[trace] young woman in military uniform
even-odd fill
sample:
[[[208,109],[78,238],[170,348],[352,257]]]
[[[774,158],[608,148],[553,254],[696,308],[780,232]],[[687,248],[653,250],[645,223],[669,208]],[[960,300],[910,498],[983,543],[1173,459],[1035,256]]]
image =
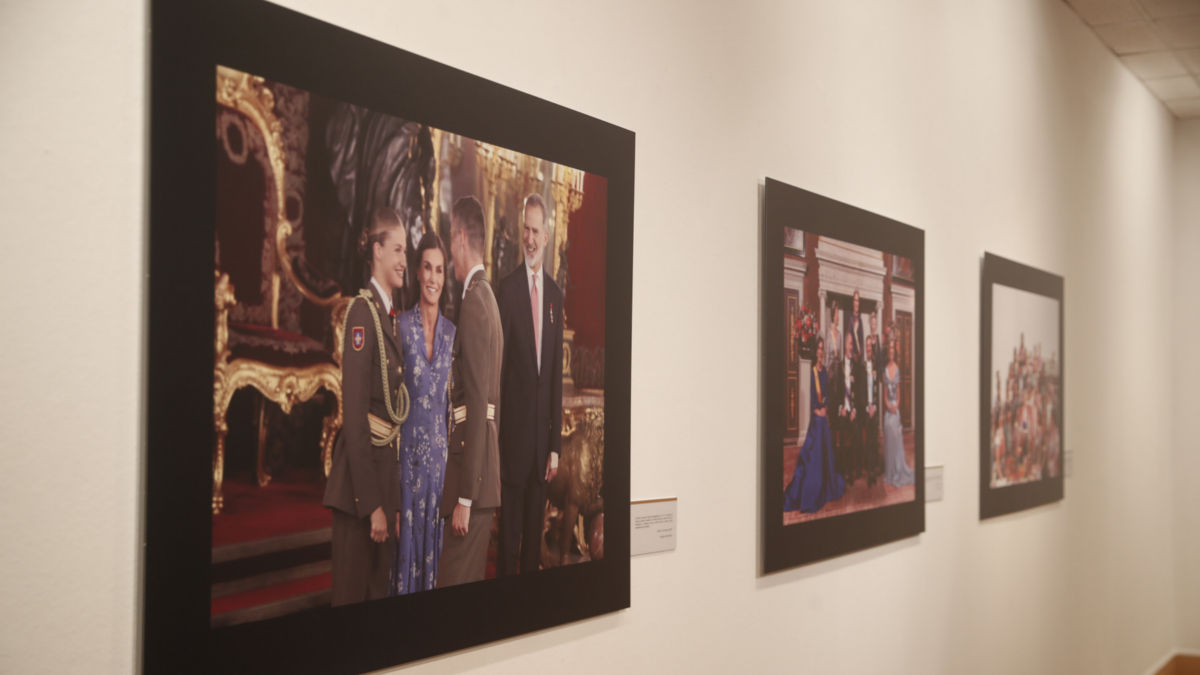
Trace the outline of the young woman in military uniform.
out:
[[[342,362],[343,429],[337,442],[323,503],[333,511],[332,544],[332,602],[334,606],[386,597],[394,550],[400,494],[398,471],[400,429],[408,413],[408,394],[403,384],[401,344],[396,332],[394,297],[403,288],[407,263],[405,230],[397,213],[388,207],[374,210],[370,226],[364,230],[358,246],[369,267],[371,279],[351,302],[346,317]]]

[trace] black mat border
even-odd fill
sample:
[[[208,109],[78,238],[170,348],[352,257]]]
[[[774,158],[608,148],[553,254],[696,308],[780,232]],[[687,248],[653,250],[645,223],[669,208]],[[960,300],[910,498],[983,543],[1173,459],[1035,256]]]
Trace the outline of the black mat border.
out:
[[[1064,402],[1066,390],[1064,311],[1064,277],[986,252],[982,260],[980,352],[980,518],[984,519],[1024,510],[1062,500],[1064,495],[1066,435]],[[1030,292],[1057,300],[1059,304],[1059,341],[1058,348],[1060,377],[1059,398],[1057,409],[1060,433],[1060,448],[1063,455],[1058,477],[998,488],[990,487],[991,441],[991,399],[992,304],[993,292],[996,284]]]
[[[151,0],[150,230],[148,248],[148,361],[141,667],[147,673],[212,672],[296,672],[351,673],[378,669],[629,607],[629,441],[634,145],[633,133],[568,109],[260,0]],[[607,177],[608,183],[606,322],[606,558],[600,561],[348,607],[313,610],[257,623],[218,629],[209,628],[211,513],[213,258],[215,68],[219,63],[333,98],[361,105]]]
[[[924,474],[924,327],[925,323],[924,232],[895,220],[768,178],[763,189],[761,256],[761,432],[761,571],[766,574],[917,535],[924,530],[925,515]],[[790,227],[906,257],[913,263],[915,301],[914,340],[914,392],[915,500],[908,502],[786,526],[782,524],[782,464],[785,360],[783,326],[783,227]]]

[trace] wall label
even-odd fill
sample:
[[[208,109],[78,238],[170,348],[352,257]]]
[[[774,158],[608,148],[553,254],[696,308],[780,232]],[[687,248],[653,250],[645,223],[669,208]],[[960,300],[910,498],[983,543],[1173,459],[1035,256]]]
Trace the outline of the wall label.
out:
[[[925,469],[925,491],[926,503],[931,502],[942,501],[944,494],[944,466],[927,466]]]
[[[631,525],[630,529],[631,543],[630,550],[631,556],[672,550],[676,549],[676,532],[677,498],[668,498],[632,501],[630,511]]]

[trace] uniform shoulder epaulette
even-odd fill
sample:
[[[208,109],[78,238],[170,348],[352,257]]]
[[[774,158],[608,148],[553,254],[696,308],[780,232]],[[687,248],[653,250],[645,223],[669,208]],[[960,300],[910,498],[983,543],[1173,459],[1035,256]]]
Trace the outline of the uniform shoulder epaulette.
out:
[[[406,386],[402,380],[398,392],[398,400],[393,407],[388,380],[388,362],[380,318],[372,298],[372,293],[368,288],[360,289],[358,296],[353,297],[347,309],[345,320],[347,324],[355,301],[359,298],[365,299],[374,324],[376,339],[379,349],[380,368],[384,398],[385,409],[395,426],[392,431],[387,437],[380,439],[372,438],[372,445],[387,445],[398,436],[401,424],[407,419],[409,412],[409,394]],[[347,326],[345,324],[342,331],[345,332]],[[355,332],[360,329],[356,325]]]

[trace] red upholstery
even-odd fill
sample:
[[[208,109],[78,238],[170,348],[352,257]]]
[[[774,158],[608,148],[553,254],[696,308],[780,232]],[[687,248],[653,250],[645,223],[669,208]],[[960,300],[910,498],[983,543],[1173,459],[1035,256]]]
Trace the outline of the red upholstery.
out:
[[[333,357],[323,344],[303,335],[269,327],[239,322],[229,322],[229,346],[232,358],[245,358],[280,367],[301,367],[323,363],[334,363]]]

